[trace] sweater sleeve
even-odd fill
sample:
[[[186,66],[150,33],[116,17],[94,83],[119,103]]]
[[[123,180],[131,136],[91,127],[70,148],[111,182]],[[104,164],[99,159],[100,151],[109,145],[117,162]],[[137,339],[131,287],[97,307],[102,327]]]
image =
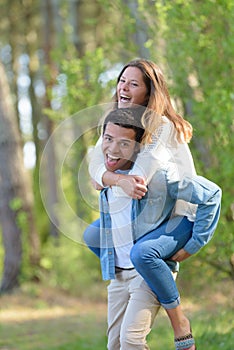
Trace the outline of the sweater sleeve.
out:
[[[105,187],[103,184],[102,179],[104,172],[105,174],[106,168],[104,163],[104,159],[102,149],[101,147],[102,143],[102,137],[100,137],[95,146],[89,153],[89,173],[91,177],[92,178],[99,184],[103,187]]]
[[[143,176],[148,184],[149,183],[157,169],[162,165],[160,164],[167,162],[172,156],[170,148],[171,148],[172,140],[174,132],[175,132],[173,124],[164,116],[162,122],[156,133],[152,137],[152,143],[145,146],[138,155],[135,162],[133,167],[129,173],[131,175],[136,175]]]
[[[137,156],[135,163],[132,169],[129,174],[143,176],[146,180],[148,184],[153,175],[163,160],[163,162],[167,161],[171,157],[170,152],[168,146],[170,142],[174,128],[173,124],[166,118],[164,117],[163,121],[160,126],[156,133],[152,136],[152,143],[147,145],[143,147],[141,151]],[[101,145],[102,141],[102,137],[100,137],[95,146],[90,152],[89,155],[90,159],[89,164],[89,173],[92,178],[103,187],[102,177],[106,170],[104,162],[104,158],[102,152]]]
[[[176,182],[168,182],[168,189],[173,199],[181,199],[198,205],[197,206],[196,218],[193,227],[192,237],[190,239],[183,248],[189,253],[193,254],[197,252],[205,245],[209,242],[212,237],[217,226],[220,214],[221,204],[221,189],[216,184],[201,176],[194,175],[196,176],[185,176],[183,180]]]
[[[169,161],[173,161],[177,166],[179,173],[184,172],[183,168],[190,173],[194,166],[191,154],[187,144],[182,144],[178,142],[174,125],[168,118],[162,116],[162,121],[158,129],[152,137],[152,143],[145,145],[137,156],[133,168],[130,170],[129,175],[138,175],[144,177],[147,184],[149,183],[155,173],[161,166]],[[89,172],[91,177],[104,188],[102,178],[106,170],[101,147],[102,137],[100,137],[95,147],[90,153]]]

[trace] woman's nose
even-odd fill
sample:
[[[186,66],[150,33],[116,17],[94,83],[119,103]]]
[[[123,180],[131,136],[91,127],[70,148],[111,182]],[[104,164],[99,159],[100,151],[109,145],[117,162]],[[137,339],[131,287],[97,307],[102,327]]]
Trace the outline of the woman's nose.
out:
[[[129,85],[128,82],[124,82],[122,86],[123,91],[124,90],[128,90],[129,89]]]

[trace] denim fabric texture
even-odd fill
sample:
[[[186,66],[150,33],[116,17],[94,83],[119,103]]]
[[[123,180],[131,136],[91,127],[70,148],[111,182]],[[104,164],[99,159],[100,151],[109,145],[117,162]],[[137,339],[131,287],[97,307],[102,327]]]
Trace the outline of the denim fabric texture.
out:
[[[176,307],[180,302],[180,298],[178,290],[167,261],[174,254],[180,249],[183,248],[186,243],[191,237],[193,226],[193,222],[191,222],[185,217],[175,217],[161,225],[156,229],[145,235],[136,242],[131,251],[131,260],[136,269],[143,278],[154,293],[156,294],[159,301],[163,307],[168,309]],[[172,224],[175,229],[168,233],[168,226]]]
[[[161,225],[168,221],[168,223],[165,227],[165,235],[173,235],[173,231],[178,228],[184,217],[177,217],[177,220],[171,220],[176,216],[173,216],[173,209],[178,198],[197,205],[196,219],[191,230],[189,239],[183,247],[188,253],[193,254],[207,244],[212,237],[219,220],[221,201],[221,189],[214,183],[200,176],[184,176],[183,180],[179,180],[176,172],[170,166],[166,169],[162,169],[156,172],[151,181],[148,187],[148,191],[145,197],[140,200],[132,200],[132,231],[134,243],[147,234],[155,230]],[[106,188],[101,191],[100,196],[100,255],[102,274],[104,280],[115,278],[115,271],[114,250],[111,229],[111,221],[106,194]],[[173,253],[168,252],[168,256]]]

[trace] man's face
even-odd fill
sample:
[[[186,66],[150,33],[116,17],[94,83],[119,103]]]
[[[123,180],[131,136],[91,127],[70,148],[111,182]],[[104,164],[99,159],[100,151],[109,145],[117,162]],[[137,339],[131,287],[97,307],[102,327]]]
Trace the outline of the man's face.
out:
[[[122,170],[126,170],[131,167],[134,156],[139,149],[138,144],[135,140],[136,133],[133,129],[125,128],[114,124],[108,121],[103,137],[102,145],[102,149],[104,156],[106,169],[110,171],[114,171],[118,169]]]

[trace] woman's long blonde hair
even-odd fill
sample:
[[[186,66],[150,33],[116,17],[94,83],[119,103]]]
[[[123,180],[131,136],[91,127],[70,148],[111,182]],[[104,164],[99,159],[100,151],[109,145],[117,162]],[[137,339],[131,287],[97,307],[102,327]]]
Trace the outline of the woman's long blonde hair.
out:
[[[154,63],[148,60],[144,59],[137,59],[131,61],[124,66],[117,79],[117,83],[118,83],[123,73],[127,67],[136,67],[140,69],[143,75],[143,78],[147,88],[149,97],[147,106],[146,111],[143,115],[142,119],[142,123],[145,129],[145,133],[142,143],[151,143],[151,136],[157,129],[161,121],[161,117],[165,116],[174,124],[177,134],[178,141],[187,143],[191,140],[193,131],[191,124],[178,114],[176,112],[172,105],[171,100],[165,80],[162,72],[158,66]],[[117,91],[112,99],[117,103]]]

